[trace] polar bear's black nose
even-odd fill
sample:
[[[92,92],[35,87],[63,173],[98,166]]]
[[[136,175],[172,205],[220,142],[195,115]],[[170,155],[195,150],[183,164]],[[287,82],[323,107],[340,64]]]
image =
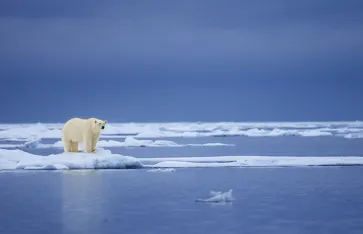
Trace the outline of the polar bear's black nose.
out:
[[[103,126],[100,128],[104,129],[106,127]]]

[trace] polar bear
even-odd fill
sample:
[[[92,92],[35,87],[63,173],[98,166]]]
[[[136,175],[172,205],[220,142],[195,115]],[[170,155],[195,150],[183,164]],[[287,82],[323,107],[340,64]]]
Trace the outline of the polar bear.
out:
[[[78,152],[78,144],[81,140],[83,143],[84,151],[88,153],[95,152],[97,142],[98,142],[101,131],[104,129],[107,122],[106,120],[102,120],[95,118],[81,119],[83,118],[72,118],[66,122],[62,130],[62,139],[64,146],[64,152]]]

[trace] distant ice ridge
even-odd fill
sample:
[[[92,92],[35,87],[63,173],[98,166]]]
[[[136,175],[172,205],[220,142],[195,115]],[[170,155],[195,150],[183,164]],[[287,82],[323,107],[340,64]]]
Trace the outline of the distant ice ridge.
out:
[[[86,169],[118,169],[139,168],[143,167],[142,163],[137,159],[133,157],[116,154],[112,154],[110,150],[98,149],[96,153],[92,154],[84,153],[64,153],[45,156],[40,156],[32,154],[19,150],[12,150],[0,149],[0,170],[63,170]]]
[[[47,124],[38,123],[34,124],[17,124],[9,125],[11,124],[4,125],[0,125],[0,138],[6,139],[10,141],[14,141],[21,139],[47,138],[56,138],[61,137],[61,130],[62,126],[53,124]]]
[[[219,191],[211,191],[210,194],[211,197],[204,199],[197,199],[196,202],[207,202],[220,203],[231,202],[235,200],[232,194],[233,190],[231,188],[230,190],[224,193]]]
[[[107,124],[105,129],[100,138],[125,138],[132,135],[135,138],[159,138],[182,137],[221,137],[236,136],[259,137],[292,136],[310,137],[323,136],[335,136],[349,138],[363,138],[363,121],[355,121],[351,122],[290,122],[258,123],[229,122],[209,123],[118,123],[111,123]],[[27,140],[37,138],[61,138],[61,130],[64,124],[45,124],[38,123],[34,124],[12,124],[0,125],[0,139],[12,141],[17,140]]]
[[[188,146],[195,147],[230,146],[235,146],[232,144],[215,143],[195,144],[178,144],[172,141],[164,140],[139,140],[132,137],[126,137],[124,142],[117,141],[113,140],[101,140],[97,143],[97,147],[102,147],[100,148],[107,147],[184,147]],[[0,148],[15,148],[19,147],[34,148],[63,148],[63,141],[58,141],[53,144],[44,144],[40,143],[41,139],[33,139],[28,141],[23,144],[17,145],[13,145],[5,144],[3,147],[0,143]],[[80,148],[82,148],[82,144],[80,141]]]

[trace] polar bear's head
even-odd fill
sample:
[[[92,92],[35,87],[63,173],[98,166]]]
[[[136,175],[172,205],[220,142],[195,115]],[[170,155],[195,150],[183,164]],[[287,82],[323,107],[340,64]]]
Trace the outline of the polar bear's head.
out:
[[[100,132],[104,129],[107,122],[106,120],[94,119],[92,123],[92,126],[93,132]]]

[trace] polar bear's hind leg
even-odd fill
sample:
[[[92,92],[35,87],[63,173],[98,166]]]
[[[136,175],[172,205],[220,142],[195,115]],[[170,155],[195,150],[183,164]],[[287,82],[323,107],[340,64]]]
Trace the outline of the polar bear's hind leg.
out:
[[[71,152],[78,152],[78,142],[71,142]]]
[[[63,139],[64,148],[64,152],[72,152],[72,145],[71,141],[64,141]]]

